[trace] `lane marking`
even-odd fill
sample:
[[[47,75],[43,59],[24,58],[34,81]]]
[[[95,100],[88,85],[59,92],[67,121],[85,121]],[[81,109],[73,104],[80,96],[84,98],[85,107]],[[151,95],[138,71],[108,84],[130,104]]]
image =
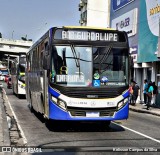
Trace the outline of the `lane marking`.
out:
[[[5,89],[3,89],[4,92],[7,100],[8,102],[8,104],[16,121],[17,123],[18,128],[20,131],[20,133],[22,137],[24,145],[28,144],[27,143],[27,140],[21,127],[15,114],[12,108],[7,95]]]
[[[144,134],[137,131],[124,126],[116,123],[114,122],[112,122],[112,123],[122,127],[128,130],[140,135],[144,137],[149,139],[158,143],[160,143],[160,140],[158,140],[149,136]]]

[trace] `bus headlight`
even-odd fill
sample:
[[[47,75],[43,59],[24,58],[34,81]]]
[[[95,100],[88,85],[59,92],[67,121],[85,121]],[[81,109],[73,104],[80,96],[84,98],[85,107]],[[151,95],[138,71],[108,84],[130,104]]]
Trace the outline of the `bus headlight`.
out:
[[[57,105],[64,110],[66,110],[66,105],[65,101],[64,101],[60,99],[54,98],[56,97],[51,96],[51,100]]]
[[[126,98],[122,100],[118,103],[118,110],[122,108],[128,101],[128,98]]]
[[[57,104],[58,106],[65,110],[66,110],[66,103],[63,101],[59,99],[58,98]]]

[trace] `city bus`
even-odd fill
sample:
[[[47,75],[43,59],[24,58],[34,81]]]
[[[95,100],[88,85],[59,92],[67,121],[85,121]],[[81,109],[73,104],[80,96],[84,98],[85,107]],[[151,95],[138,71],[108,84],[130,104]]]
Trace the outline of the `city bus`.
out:
[[[27,54],[26,79],[26,96],[27,100],[30,104],[30,109],[42,114],[48,120],[67,121],[98,122],[106,122],[107,125],[114,120],[122,120],[128,118],[129,108],[129,90],[128,92],[129,84],[129,49],[128,38],[126,32],[122,32],[117,30],[101,28],[74,26],[65,26],[61,27],[52,27],[30,48]]]
[[[18,56],[12,61],[11,66],[11,79],[13,94],[17,95],[18,98],[22,96],[22,95],[24,96],[26,95],[25,86],[25,72],[26,60],[26,56],[25,54],[21,54]]]

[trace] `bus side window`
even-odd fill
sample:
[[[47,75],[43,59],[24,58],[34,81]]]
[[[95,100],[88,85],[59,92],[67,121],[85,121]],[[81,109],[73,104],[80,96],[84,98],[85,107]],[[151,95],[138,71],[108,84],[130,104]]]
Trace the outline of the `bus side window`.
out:
[[[45,55],[48,56],[49,54],[49,46],[47,41],[45,44]]]
[[[57,74],[60,74],[61,68],[63,65],[63,61],[61,56],[59,55],[58,54],[57,50],[55,46],[53,46],[52,49],[53,53],[52,51],[53,55],[54,67],[56,71]]]
[[[48,70],[50,67],[50,60],[49,47],[48,42],[46,42],[45,45],[45,50],[43,52],[43,69]]]

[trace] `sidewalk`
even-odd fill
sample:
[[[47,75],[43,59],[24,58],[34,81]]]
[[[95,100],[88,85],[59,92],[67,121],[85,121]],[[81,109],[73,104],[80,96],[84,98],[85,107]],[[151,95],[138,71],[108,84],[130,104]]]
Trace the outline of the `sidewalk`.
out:
[[[149,110],[145,109],[148,107],[140,103],[136,103],[136,105],[135,106],[131,105],[129,105],[129,109],[132,111],[143,113],[146,113],[158,116],[160,116],[160,108],[153,107],[152,104]]]

